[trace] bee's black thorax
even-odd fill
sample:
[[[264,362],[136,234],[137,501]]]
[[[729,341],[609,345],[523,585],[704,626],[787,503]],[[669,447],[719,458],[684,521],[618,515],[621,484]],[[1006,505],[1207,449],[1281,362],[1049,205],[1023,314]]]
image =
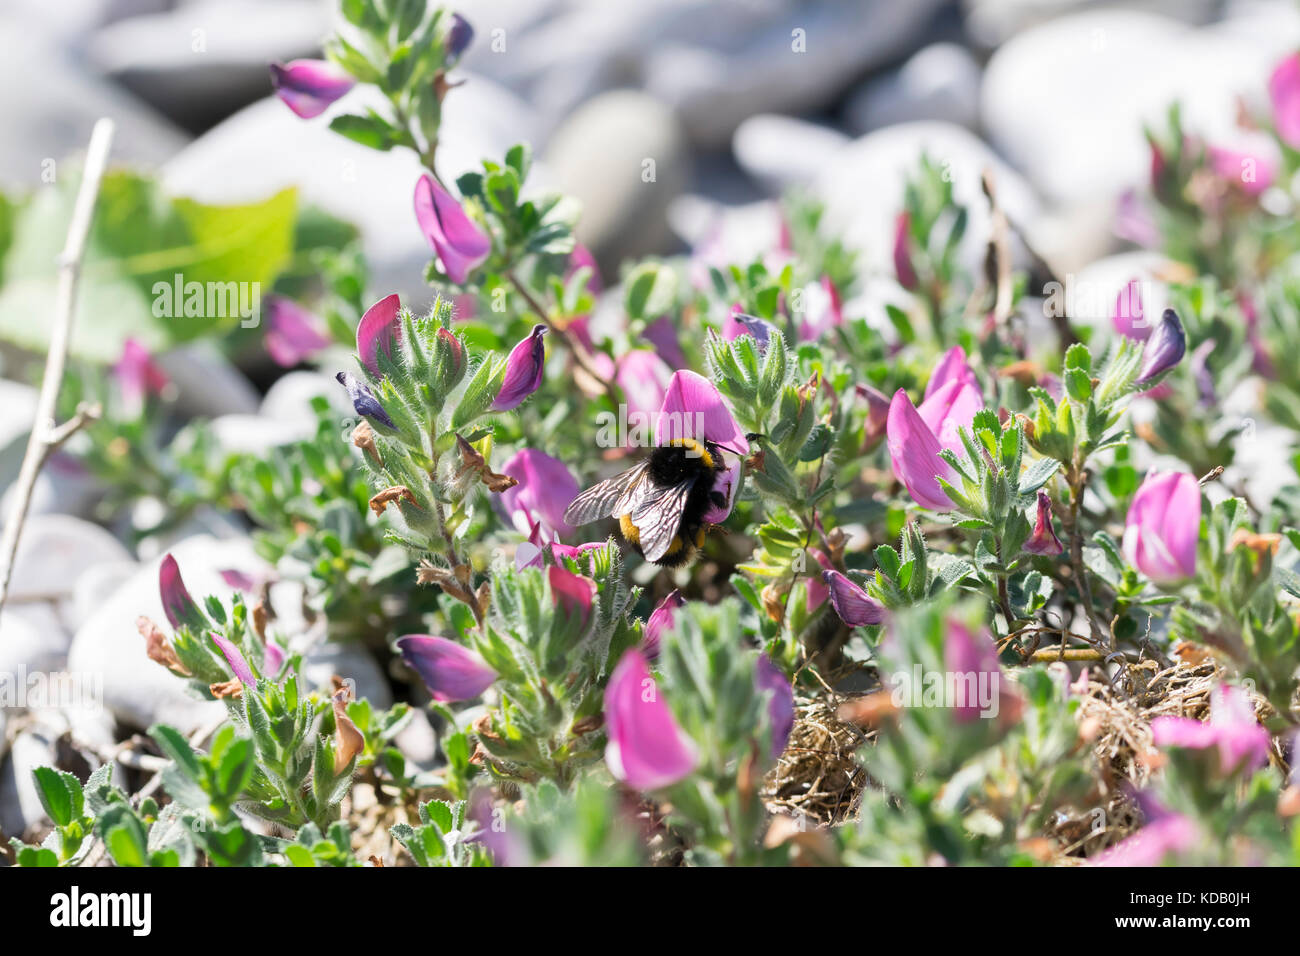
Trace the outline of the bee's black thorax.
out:
[[[649,458],[649,475],[656,485],[665,486],[675,485],[693,476],[701,476],[705,473],[721,470],[721,458],[716,447],[710,442],[699,442],[689,439],[683,439],[667,445],[656,447]]]

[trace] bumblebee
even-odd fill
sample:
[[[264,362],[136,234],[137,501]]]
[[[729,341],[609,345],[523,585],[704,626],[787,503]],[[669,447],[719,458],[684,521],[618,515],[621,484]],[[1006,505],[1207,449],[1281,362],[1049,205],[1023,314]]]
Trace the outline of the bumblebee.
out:
[[[645,559],[668,568],[685,565],[702,546],[708,524],[702,519],[711,506],[725,507],[728,499],[714,488],[717,476],[726,470],[717,444],[684,437],[655,448],[645,461],[582,492],[567,508],[563,519],[574,527],[607,517],[618,517],[621,534]]]

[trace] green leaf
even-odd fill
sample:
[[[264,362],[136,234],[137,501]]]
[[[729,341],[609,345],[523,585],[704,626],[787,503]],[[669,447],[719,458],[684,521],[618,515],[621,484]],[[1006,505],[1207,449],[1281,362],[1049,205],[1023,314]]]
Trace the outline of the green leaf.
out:
[[[362,145],[381,151],[387,151],[396,145],[408,145],[409,134],[395,127],[386,120],[376,114],[365,115],[349,114],[341,114],[330,121],[330,129]]]
[[[297,198],[291,188],[255,204],[213,207],[185,199],[166,199],[155,182],[130,172],[112,172],[103,181],[84,260],[71,348],[75,357],[98,362],[116,361],[128,335],[155,352],[181,341],[222,332],[244,321],[243,306],[255,307],[293,255]],[[43,188],[19,212],[14,223],[14,242],[3,266],[4,284],[0,291],[0,338],[38,352],[47,346],[51,323],[32,319],[49,313],[58,286],[57,263],[66,234],[79,176],[66,176],[67,183]],[[177,302],[177,275],[182,291]]]
[[[636,267],[625,281],[625,309],[630,319],[653,319],[669,311],[675,300],[677,292],[677,276],[675,271],[664,264],[649,262]]]
[[[33,772],[41,803],[52,821],[57,826],[63,827],[80,818],[84,811],[84,798],[81,784],[73,775],[48,767],[38,767]]]
[[[1018,494],[1023,495],[1033,494],[1047,483],[1059,470],[1060,462],[1052,458],[1042,458],[1031,464],[1021,475],[1017,489]]]

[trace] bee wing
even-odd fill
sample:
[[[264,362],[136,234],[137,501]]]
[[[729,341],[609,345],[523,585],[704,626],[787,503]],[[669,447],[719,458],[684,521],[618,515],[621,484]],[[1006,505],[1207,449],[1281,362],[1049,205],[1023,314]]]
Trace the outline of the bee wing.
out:
[[[689,493],[697,478],[693,476],[670,488],[657,489],[655,493],[641,502],[631,513],[631,519],[638,531],[638,545],[647,560],[655,562],[662,558],[669,548],[674,537],[678,533]]]
[[[642,462],[627,471],[598,483],[580,494],[569,504],[564,515],[565,522],[575,527],[609,516],[626,514],[633,510],[652,489],[648,477],[648,462]]]

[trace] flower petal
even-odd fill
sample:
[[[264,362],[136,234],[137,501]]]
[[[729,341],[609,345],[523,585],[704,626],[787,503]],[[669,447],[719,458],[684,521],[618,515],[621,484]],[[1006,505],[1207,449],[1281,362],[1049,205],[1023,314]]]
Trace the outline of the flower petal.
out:
[[[491,250],[491,242],[487,234],[465,214],[464,208],[429,175],[425,173],[417,182],[414,198],[414,204],[417,221],[438,258],[448,278],[455,284],[463,284],[469,274],[486,260]]]
[[[282,65],[275,63],[270,65],[272,84],[277,95],[301,118],[312,118],[322,113],[330,105],[349,91],[355,84],[354,79],[344,71],[327,61],[314,59],[298,59]]]
[[[663,634],[673,628],[677,610],[687,604],[679,589],[674,589],[660,603],[650,615],[646,622],[640,647],[648,660],[655,660],[659,655]]]
[[[269,295],[266,302],[266,326],[265,343],[272,360],[282,367],[293,367],[328,346],[331,340],[322,329],[320,320],[293,300],[281,296]]]
[[[399,296],[394,292],[375,303],[367,309],[358,325],[356,339],[357,351],[362,363],[372,374],[380,375],[376,356],[381,348],[388,357],[393,358],[395,349],[400,341],[402,325],[399,318],[401,307]]]
[[[847,624],[854,627],[880,624],[884,620],[887,613],[885,607],[874,599],[862,588],[837,570],[826,570],[822,572],[823,583],[828,586],[830,601],[837,615]]]
[[[525,448],[518,452],[502,466],[502,473],[516,479],[518,483],[495,498],[499,512],[522,534],[531,535],[536,529],[538,536],[537,545],[555,541],[573,530],[563,517],[565,510],[580,491],[577,481],[562,461],[535,449]]]
[[[748,454],[749,444],[744,434],[718,390],[714,384],[696,373],[688,370],[678,370],[671,379],[656,424],[656,440],[661,446],[673,438],[702,438],[740,455]]]
[[[454,702],[472,699],[482,694],[497,678],[496,672],[486,664],[478,654],[452,640],[428,635],[408,635],[397,639],[396,645],[405,661],[422,679],[434,700],[442,702]]]
[[[234,674],[242,683],[248,686],[256,685],[256,680],[245,658],[238,648],[225,637],[216,633],[210,633],[209,636],[221,651]]]
[[[915,501],[924,507],[939,511],[951,511],[951,503],[935,477],[941,475],[950,481],[955,477],[949,465],[938,456],[942,445],[913,405],[905,390],[899,388],[891,402],[887,426],[887,442],[894,474],[905,486]]]
[[[793,729],[795,720],[795,706],[793,690],[790,682],[782,671],[764,654],[760,654],[756,663],[755,681],[757,690],[770,692],[768,710],[772,736],[770,757],[774,762],[783,752]]]
[[[505,411],[514,409],[541,386],[544,369],[545,350],[543,340],[548,328],[542,324],[536,324],[529,336],[514,346],[507,359],[506,370],[501,387],[491,407],[494,411]]]
[[[611,774],[637,791],[654,791],[673,784],[687,776],[698,763],[698,754],[693,743],[681,730],[668,707],[661,698],[644,656],[639,650],[633,648],[626,651],[613,671],[605,691],[604,711],[608,740],[605,757]]]

